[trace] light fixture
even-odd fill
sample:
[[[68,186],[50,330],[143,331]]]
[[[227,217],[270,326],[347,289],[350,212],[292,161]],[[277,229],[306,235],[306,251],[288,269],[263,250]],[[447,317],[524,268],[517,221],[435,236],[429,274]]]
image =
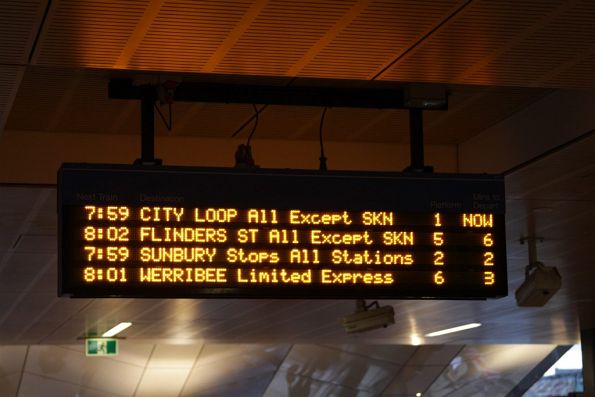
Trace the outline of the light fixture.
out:
[[[469,323],[471,324],[467,324],[442,330],[430,333],[425,335],[427,337],[434,337],[443,335],[462,331],[474,328],[479,327],[483,324],[479,323]]]
[[[415,334],[412,334],[410,338],[411,344],[411,345],[416,346],[420,345],[423,343],[423,339],[419,336]]]
[[[132,325],[132,323],[130,322],[122,322],[120,323],[104,333],[103,333],[102,337],[112,337],[126,329]]]
[[[418,392],[416,393],[416,397],[421,397],[422,395],[422,393]]]

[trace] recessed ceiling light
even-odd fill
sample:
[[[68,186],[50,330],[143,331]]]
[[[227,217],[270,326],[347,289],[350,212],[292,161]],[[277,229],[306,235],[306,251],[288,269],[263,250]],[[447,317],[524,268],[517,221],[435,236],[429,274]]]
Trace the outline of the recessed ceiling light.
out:
[[[451,333],[458,332],[465,330],[474,328],[482,326],[481,325],[481,323],[472,323],[464,325],[463,325],[438,331],[430,333],[425,335],[427,337],[433,337]]]
[[[117,325],[104,333],[102,336],[105,337],[112,337],[126,329],[132,325],[132,323],[130,322],[122,322]]]
[[[419,392],[417,392],[416,395],[416,397],[420,397],[423,395]]]
[[[415,334],[412,334],[410,338],[411,340],[411,345],[416,346],[421,345],[423,342],[422,338]]]

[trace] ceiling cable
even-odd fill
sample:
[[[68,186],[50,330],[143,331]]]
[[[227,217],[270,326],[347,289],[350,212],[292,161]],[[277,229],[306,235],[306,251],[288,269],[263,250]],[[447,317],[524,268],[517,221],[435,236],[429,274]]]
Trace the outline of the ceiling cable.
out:
[[[247,139],[246,144],[240,144],[237,149],[235,155],[235,167],[250,168],[258,167],[255,163],[252,153],[250,143],[253,136],[257,128],[259,119],[259,110],[256,105],[252,104],[255,114],[253,117],[254,123],[251,131]]]
[[[252,104],[255,114],[254,118],[255,122],[254,121],[253,127],[248,137],[246,145],[249,146],[250,146],[250,142],[255,132],[258,125],[259,119],[259,111],[256,105]]]
[[[242,124],[231,136],[232,138],[238,135],[256,116],[257,115],[254,115],[251,117]],[[288,87],[298,78],[296,77],[292,77],[286,85],[286,87]],[[261,113],[269,106],[268,104],[264,104],[257,113],[257,114]]]
[[[320,149],[319,168],[322,172],[327,170],[327,164],[326,162],[327,158],[326,158],[324,153],[323,136],[323,126],[326,113],[328,109],[329,108],[325,107],[322,113],[320,122],[319,133]]]
[[[157,112],[168,131],[171,131],[173,126],[172,117],[172,108],[171,103],[168,103],[168,114],[169,112],[168,118],[168,122],[165,118],[165,117],[155,102],[155,108]]]

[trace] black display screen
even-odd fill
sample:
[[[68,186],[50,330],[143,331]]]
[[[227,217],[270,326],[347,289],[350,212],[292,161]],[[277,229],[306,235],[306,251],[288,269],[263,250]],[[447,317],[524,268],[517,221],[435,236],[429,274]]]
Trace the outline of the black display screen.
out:
[[[203,298],[214,297],[287,298],[389,298],[480,299],[506,296],[507,290],[504,215],[504,182],[500,176],[478,175],[297,171],[293,170],[262,170],[75,164],[64,164],[59,173],[59,294],[77,297],[136,297]]]

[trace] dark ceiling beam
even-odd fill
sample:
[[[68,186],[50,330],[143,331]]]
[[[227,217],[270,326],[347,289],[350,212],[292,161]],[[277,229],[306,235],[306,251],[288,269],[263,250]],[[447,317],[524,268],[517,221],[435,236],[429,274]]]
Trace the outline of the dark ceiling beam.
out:
[[[204,102],[283,105],[329,107],[342,107],[388,109],[404,109],[415,108],[431,110],[447,110],[447,96],[445,90],[437,97],[433,97],[421,102],[416,98],[409,100],[407,88],[386,89],[364,88],[290,86],[275,86],[182,82],[175,87],[173,101],[190,102]],[[135,85],[132,79],[113,79],[109,81],[108,96],[113,99],[133,99],[140,100],[146,93],[147,86]],[[155,86],[155,98],[157,98],[157,89]]]

